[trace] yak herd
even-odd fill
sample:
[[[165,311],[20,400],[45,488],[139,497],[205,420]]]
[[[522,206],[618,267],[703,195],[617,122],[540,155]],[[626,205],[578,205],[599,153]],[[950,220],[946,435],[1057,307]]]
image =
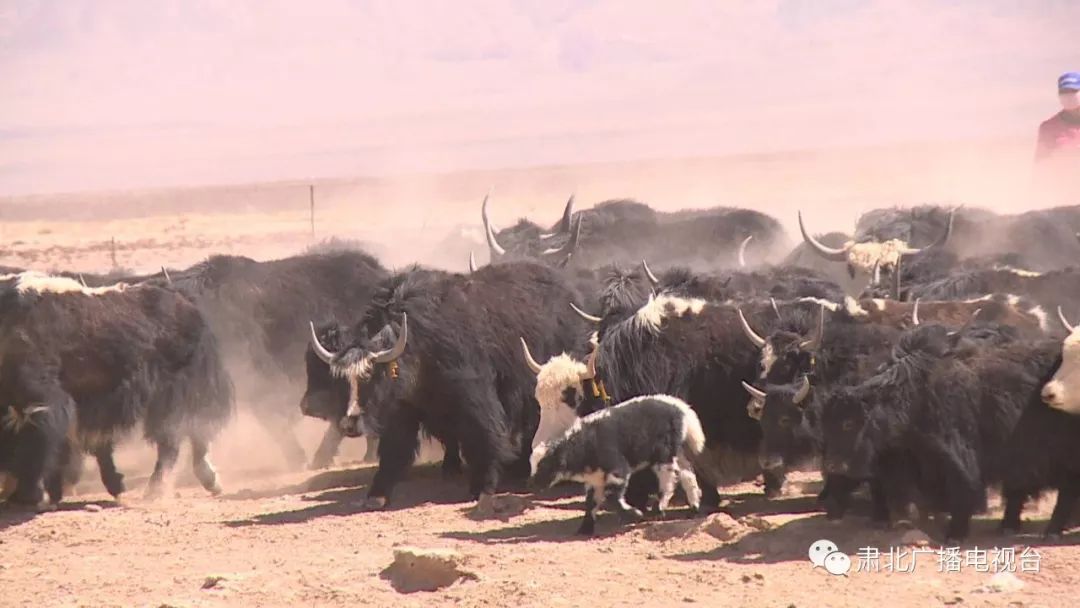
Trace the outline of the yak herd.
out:
[[[852,234],[811,234],[813,215],[797,215],[802,240],[794,248],[777,219],[753,210],[722,208],[664,213],[632,200],[608,201],[578,212],[571,197],[557,223],[546,228],[525,220],[500,230],[492,219],[486,197],[480,209],[490,263],[479,268],[471,255],[466,273],[416,266],[393,272],[362,251],[337,247],[268,262],[218,255],[194,266],[142,276],[87,276],[6,268],[0,283],[0,468],[5,502],[52,509],[79,477],[85,454],[96,458],[104,486],[115,497],[126,490],[113,458],[114,445],[138,426],[158,453],[146,494],[158,496],[186,438],[190,443],[195,476],[209,493],[222,492],[207,450],[240,402],[250,408],[292,465],[329,466],[344,438],[365,436],[378,466],[364,506],[387,507],[426,437],[443,444],[443,474],[464,477],[479,512],[499,510],[498,489],[515,480],[539,488],[567,480],[585,483],[587,513],[579,532],[591,534],[601,504],[632,518],[666,510],[678,487],[693,510],[710,511],[719,506],[718,486],[762,477],[767,498],[781,493],[788,470],[820,469],[825,481],[818,499],[828,518],[842,518],[856,489],[867,484],[877,524],[947,512],[946,540],[963,540],[992,488],[1000,488],[1005,507],[1002,529],[1018,531],[1025,502],[1049,489],[1059,494],[1046,534],[1063,533],[1080,488],[1080,355],[1080,268],[1080,205],[1011,215],[929,205],[864,213]],[[326,433],[310,461],[293,433],[301,414],[328,421]]]

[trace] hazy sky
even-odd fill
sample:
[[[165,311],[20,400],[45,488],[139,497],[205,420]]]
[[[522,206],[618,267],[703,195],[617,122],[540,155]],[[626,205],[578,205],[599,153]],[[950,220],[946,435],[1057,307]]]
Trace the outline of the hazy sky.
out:
[[[1054,78],[1065,69],[1080,69],[1080,3],[1073,0],[808,0],[627,2],[622,0],[452,1],[0,0],[0,194],[335,176],[792,149],[915,139],[1029,134],[1056,109]]]

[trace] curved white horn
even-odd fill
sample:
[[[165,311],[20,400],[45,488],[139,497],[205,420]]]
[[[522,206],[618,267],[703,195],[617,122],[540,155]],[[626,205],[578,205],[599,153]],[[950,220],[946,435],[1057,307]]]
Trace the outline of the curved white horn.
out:
[[[741,381],[741,384],[744,389],[752,398],[757,400],[762,401],[766,400],[767,394],[765,391],[763,391],[744,381]]]
[[[470,273],[476,272],[477,266],[475,259],[474,252],[470,251],[468,265]]]
[[[407,344],[408,336],[407,314],[403,312],[401,324],[395,344],[389,349],[371,354],[374,363],[388,363],[395,360],[401,356]]]
[[[770,296],[770,303],[773,310],[776,315],[778,320],[783,320],[783,318],[777,304],[776,299]]]
[[[313,322],[309,322],[311,333],[312,345],[314,353],[324,362],[330,365],[336,353],[331,352],[321,345]]]
[[[171,278],[167,270],[163,265],[161,268],[164,277],[167,283],[167,284],[172,285],[173,283]]]
[[[571,256],[575,251],[580,237],[582,222],[582,218],[580,215],[574,225],[573,229],[570,233],[570,237],[564,245],[560,247],[547,249],[540,255],[549,256],[563,254],[561,255]]]
[[[1057,310],[1058,317],[1063,326],[1071,333],[1075,331],[1075,326],[1070,323],[1066,318],[1060,305],[1059,307],[1058,305]]]
[[[744,315],[741,309],[737,309],[737,311],[741,327],[748,340],[756,347],[760,349],[764,347],[766,343],[766,340],[760,336],[751,328]]]
[[[749,242],[753,239],[753,235],[749,235],[741,242],[738,248],[737,258],[739,267],[746,268],[747,264],[745,256],[747,246]]]
[[[520,339],[527,365],[534,374],[539,374],[541,370],[541,365],[534,359],[523,336]]]
[[[831,248],[819,242],[806,231],[800,211],[798,211],[798,218],[800,230],[805,242],[820,255],[828,260],[835,261],[845,261],[847,252],[850,247],[850,245],[840,249]]]
[[[492,225],[489,220],[487,211],[487,207],[490,195],[485,195],[482,205],[482,220],[488,245],[493,259],[506,254],[505,250],[496,240]]]
[[[660,286],[660,281],[652,271],[644,258],[642,261],[642,267],[645,274],[647,278],[654,288]]]
[[[550,233],[541,234],[539,238],[543,240],[547,240],[560,234],[569,233],[572,227],[572,220],[575,196],[571,194],[565,206],[562,217],[558,225],[554,231]]]
[[[802,383],[791,401],[796,405],[801,405],[808,395],[811,388],[811,384],[807,376],[803,374],[802,379]]]
[[[946,228],[944,234],[931,244],[922,248],[912,248],[906,246],[900,250],[901,255],[916,255],[925,251],[945,245],[950,238],[953,228],[955,214],[959,207],[954,207],[950,212]]]
[[[80,283],[83,288],[88,288],[88,286],[82,273],[78,273],[78,278]]]
[[[819,311],[819,321],[816,334],[814,337],[803,341],[799,344],[799,347],[804,350],[814,350],[820,347],[823,340],[825,312],[825,306],[821,304]]]
[[[569,303],[570,306],[576,314],[586,321],[592,323],[597,324],[601,322],[602,318],[597,316],[591,315],[579,308],[572,302]]]
[[[913,305],[912,314],[912,320],[913,326],[917,326],[921,324],[919,318],[918,313],[920,298],[916,298]]]
[[[581,377],[581,381],[595,379],[597,374],[596,365],[599,347],[597,345],[590,353],[587,359],[586,372]]]

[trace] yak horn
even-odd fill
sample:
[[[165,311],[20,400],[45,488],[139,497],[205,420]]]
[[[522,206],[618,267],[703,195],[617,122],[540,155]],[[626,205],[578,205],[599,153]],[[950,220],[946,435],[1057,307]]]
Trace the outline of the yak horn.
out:
[[[523,336],[520,339],[527,365],[534,374],[539,374],[541,370],[541,365],[534,359]]]
[[[919,326],[920,324],[918,313],[920,298],[916,298],[913,305],[912,314],[912,320],[913,326]]]
[[[838,249],[829,247],[819,242],[806,231],[800,211],[798,211],[798,218],[800,230],[805,242],[820,255],[824,258],[831,261],[845,261],[848,250],[851,245]]]
[[[745,391],[755,400],[764,401],[767,396],[767,392],[763,391],[744,381],[741,381],[741,384]]]
[[[912,248],[906,246],[900,250],[901,255],[916,255],[928,250],[945,245],[951,236],[956,211],[960,207],[955,207],[950,211],[946,229],[943,235],[934,242],[926,247],[920,248]]]
[[[571,256],[575,251],[580,237],[582,222],[583,218],[579,216],[574,225],[573,229],[570,233],[570,237],[563,246],[555,248],[549,248],[540,254],[546,256],[559,255]]]
[[[403,312],[402,317],[401,326],[394,345],[389,349],[371,354],[374,363],[388,363],[397,359],[402,355],[406,346],[408,337],[407,314]]]
[[[741,242],[738,248],[737,256],[738,264],[740,268],[746,268],[747,264],[745,256],[747,246],[749,242],[753,239],[753,235],[749,235]]]
[[[802,383],[791,401],[796,405],[801,405],[808,395],[811,388],[811,384],[807,376],[803,374],[802,379]]]
[[[475,259],[474,252],[470,251],[469,257],[468,266],[470,273],[476,272],[477,266]]]
[[[741,327],[748,340],[756,347],[760,349],[764,347],[766,343],[766,340],[760,336],[751,328],[744,315],[741,309],[737,309],[737,311]]]
[[[311,332],[312,346],[315,353],[320,359],[327,364],[331,364],[335,354],[325,348],[320,342],[313,322],[309,322]]]
[[[573,310],[573,311],[584,320],[591,323],[597,324],[601,322],[602,318],[597,316],[591,315],[587,313],[578,307],[572,302],[568,303]]]
[[[783,319],[782,315],[779,309],[775,298],[770,297],[770,303],[773,310],[777,317],[777,319],[782,321]]]
[[[542,240],[547,240],[560,234],[569,233],[572,227],[572,220],[575,198],[573,193],[569,198],[564,208],[563,215],[558,225],[553,232],[542,234],[538,237]]]
[[[647,261],[643,259],[642,262],[642,267],[645,274],[649,281],[653,287],[659,287],[660,281],[651,270],[647,263]]]
[[[497,241],[491,224],[488,217],[487,207],[490,194],[484,196],[482,204],[482,218],[485,234],[490,251],[492,259],[505,255],[506,251]]]
[[[1075,326],[1070,323],[1066,318],[1060,305],[1059,307],[1058,305],[1057,310],[1058,317],[1063,326],[1071,333],[1075,331]]]
[[[819,311],[819,321],[817,329],[816,336],[800,343],[799,347],[804,350],[814,350],[818,348],[823,340],[824,327],[825,309],[824,305],[821,305]]]
[[[581,377],[582,381],[595,379],[597,373],[596,364],[598,356],[598,347],[592,350],[587,358],[586,371]]]

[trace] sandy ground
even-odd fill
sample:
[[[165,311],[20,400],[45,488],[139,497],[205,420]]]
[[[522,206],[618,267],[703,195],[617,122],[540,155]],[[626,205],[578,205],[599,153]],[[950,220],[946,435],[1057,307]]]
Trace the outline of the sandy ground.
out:
[[[904,531],[871,529],[863,508],[840,523],[829,523],[813,509],[813,494],[821,485],[815,474],[799,474],[783,498],[766,502],[752,483],[724,489],[725,509],[737,517],[760,513],[771,527],[750,532],[735,542],[722,542],[700,529],[682,508],[669,512],[668,520],[622,525],[614,514],[602,515],[595,539],[574,536],[583,503],[573,488],[558,488],[541,495],[501,495],[506,511],[499,519],[477,520],[464,500],[464,480],[444,480],[433,465],[418,467],[397,491],[391,510],[365,513],[360,506],[374,469],[353,464],[317,473],[276,474],[224,471],[227,493],[211,499],[181,474],[174,498],[152,503],[137,498],[145,477],[129,474],[132,490],[122,506],[109,499],[89,469],[79,495],[56,512],[35,516],[13,511],[0,512],[0,604],[7,606],[580,606],[835,606],[1076,606],[1080,559],[1076,534],[1046,545],[1037,535],[999,538],[989,520],[979,521],[967,548],[1015,547],[1018,555],[1030,544],[1039,554],[1039,572],[1017,572],[1021,589],[994,593],[982,592],[993,576],[965,566],[958,572],[939,572],[939,558],[933,553],[919,555],[914,573],[884,572],[856,572],[842,578],[812,567],[806,554],[817,539],[831,539],[855,561],[859,547],[876,547],[885,555]],[[464,568],[477,576],[436,592],[398,593],[381,575],[401,545],[455,549],[465,557]],[[1042,525],[1028,522],[1031,533]]]
[[[811,567],[806,555],[811,542],[827,537],[851,556],[866,545],[887,553],[903,531],[871,529],[864,509],[838,525],[825,522],[812,500],[821,483],[814,474],[799,475],[782,499],[766,502],[752,483],[724,489],[727,510],[738,517],[761,513],[771,526],[724,543],[672,512],[673,521],[620,526],[612,514],[602,518],[596,539],[574,537],[583,504],[576,490],[504,498],[510,508],[501,520],[471,518],[462,480],[445,480],[431,467],[414,471],[386,512],[363,512],[361,506],[373,469],[356,464],[363,453],[363,442],[347,443],[340,468],[318,473],[287,472],[263,431],[243,416],[214,446],[227,493],[212,499],[193,484],[187,464],[181,464],[176,496],[153,504],[138,499],[153,459],[145,447],[129,447],[118,461],[132,488],[122,507],[105,495],[91,464],[78,493],[58,511],[37,516],[0,510],[0,606],[580,606],[853,606],[1080,606],[1080,535],[1045,545],[1037,535],[1001,539],[988,519],[979,523],[968,547],[1033,546],[1041,553],[1040,573],[1018,572],[1023,588],[1003,593],[978,593],[992,575],[967,566],[958,573],[939,572],[937,555],[922,555],[915,573],[857,572],[842,578]],[[884,156],[827,158],[821,154],[718,162],[692,161],[444,176],[404,183],[320,183],[315,237],[311,233],[306,185],[0,199],[0,264],[101,273],[115,266],[137,271],[186,266],[214,253],[237,253],[263,260],[291,254],[328,237],[364,242],[390,267],[419,260],[462,270],[471,246],[482,262],[487,252],[478,229],[480,196],[496,185],[495,223],[504,226],[524,214],[546,224],[556,219],[567,194],[576,190],[583,208],[606,198],[632,195],[663,209],[728,204],[752,206],[793,221],[795,208],[814,208],[817,229],[851,226],[860,209],[887,204],[959,199],[1011,212],[1029,204],[1017,195],[1026,171],[997,172],[1013,187],[991,184],[997,198],[983,198],[962,186],[973,171],[989,176],[988,159],[1029,164],[1026,141],[1021,153],[972,147],[947,155],[897,153],[906,163],[881,162]],[[400,545],[457,549],[478,578],[432,593],[399,594],[380,575]],[[323,426],[307,421],[301,431],[309,451],[316,445]],[[1047,519],[1046,499],[1028,518]]]

